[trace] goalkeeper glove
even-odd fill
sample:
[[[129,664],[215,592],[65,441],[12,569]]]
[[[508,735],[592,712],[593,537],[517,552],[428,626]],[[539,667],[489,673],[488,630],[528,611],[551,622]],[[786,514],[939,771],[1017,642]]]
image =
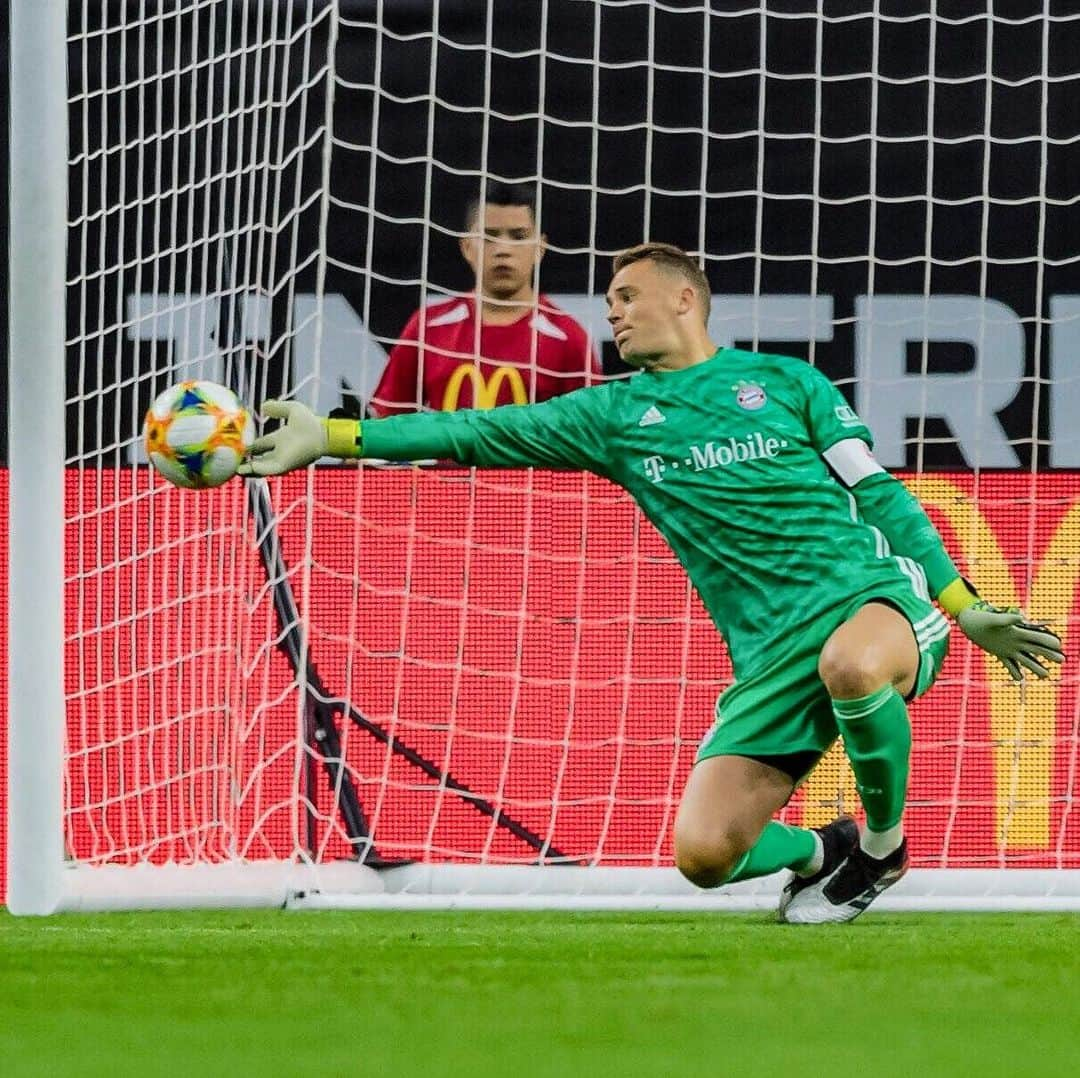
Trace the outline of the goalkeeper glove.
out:
[[[1022,666],[1041,678],[1046,678],[1050,672],[1040,659],[1060,664],[1064,661],[1061,638],[1044,624],[1029,622],[1017,608],[1000,608],[982,600],[978,600],[956,613],[957,623],[965,635],[980,648],[998,658],[1015,681],[1023,681]]]
[[[323,456],[328,455],[344,458],[357,456],[359,448],[359,424],[352,419],[323,419],[298,401],[267,400],[261,407],[262,415],[285,421],[279,428],[254,440],[245,459],[238,468],[238,474],[245,476],[263,476],[278,475],[307,466]]]

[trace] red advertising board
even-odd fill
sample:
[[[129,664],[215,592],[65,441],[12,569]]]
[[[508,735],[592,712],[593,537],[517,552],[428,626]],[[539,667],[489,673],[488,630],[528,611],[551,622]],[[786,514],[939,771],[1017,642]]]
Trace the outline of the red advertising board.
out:
[[[372,725],[343,724],[345,758],[380,853],[388,857],[507,861],[535,861],[536,850],[386,745],[392,737],[571,859],[608,864],[668,864],[674,806],[729,669],[720,640],[669,551],[621,490],[593,477],[566,473],[341,469],[277,480],[271,487],[292,588],[305,616],[311,659],[331,695],[346,698]],[[69,473],[67,550],[68,845],[78,859],[136,861],[282,857],[313,839],[318,857],[349,853],[324,775],[309,773],[294,675],[277,644],[281,636],[238,482],[214,492],[175,492],[142,471]],[[1080,563],[1080,482],[1075,474],[905,476],[938,524],[957,560],[987,597],[1019,605],[1062,628],[1071,665],[1048,683],[1016,688],[957,635],[936,688],[912,707],[915,746],[907,823],[916,866],[1080,866],[1080,708],[1074,636]],[[856,804],[850,777],[838,753],[826,759],[785,811],[789,820],[814,824]],[[6,802],[6,726],[0,737],[0,817]]]

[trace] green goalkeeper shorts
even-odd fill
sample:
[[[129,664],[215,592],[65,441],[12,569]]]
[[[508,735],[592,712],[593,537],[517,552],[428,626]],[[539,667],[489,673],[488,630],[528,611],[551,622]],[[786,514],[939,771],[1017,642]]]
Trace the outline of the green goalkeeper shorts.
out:
[[[822,621],[820,632],[801,633],[793,640],[791,649],[762,671],[749,678],[735,682],[717,700],[715,722],[700,745],[697,760],[719,755],[782,756],[824,753],[839,735],[831,700],[818,674],[819,655],[832,632],[870,601],[885,602],[900,611],[911,623],[921,655],[912,699],[926,692],[933,684],[948,650],[949,623],[937,608],[903,585],[859,596]]]

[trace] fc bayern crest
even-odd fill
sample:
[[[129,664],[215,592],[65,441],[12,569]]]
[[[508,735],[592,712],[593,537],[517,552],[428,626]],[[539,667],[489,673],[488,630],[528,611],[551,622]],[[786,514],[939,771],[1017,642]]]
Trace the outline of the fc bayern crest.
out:
[[[750,411],[759,410],[765,406],[768,399],[764,388],[761,384],[750,382],[741,382],[732,388],[736,391],[736,400],[738,405],[745,410]]]

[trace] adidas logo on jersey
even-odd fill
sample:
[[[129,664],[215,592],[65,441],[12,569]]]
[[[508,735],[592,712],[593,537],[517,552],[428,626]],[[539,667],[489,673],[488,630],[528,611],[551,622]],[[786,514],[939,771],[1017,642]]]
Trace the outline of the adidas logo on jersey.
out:
[[[655,405],[651,405],[639,419],[638,427],[644,427],[666,422],[666,418]]]

